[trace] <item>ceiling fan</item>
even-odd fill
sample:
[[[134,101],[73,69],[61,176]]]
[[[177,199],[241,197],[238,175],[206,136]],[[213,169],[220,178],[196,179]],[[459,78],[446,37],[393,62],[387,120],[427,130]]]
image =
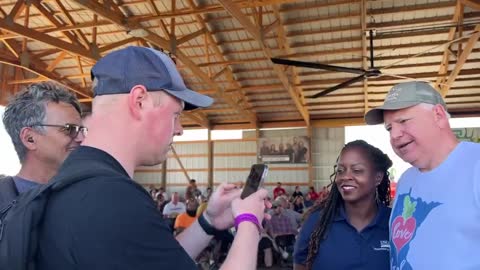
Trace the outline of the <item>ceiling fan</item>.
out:
[[[353,68],[310,62],[299,61],[279,58],[271,58],[271,61],[276,64],[309,68],[318,69],[356,74],[358,74],[358,76],[326,89],[311,96],[306,96],[306,98],[315,98],[326,95],[334,91],[371,77],[389,76],[403,79],[416,80],[416,79],[393,74],[386,74],[381,71],[394,66],[409,59],[422,55],[439,47],[448,45],[459,41],[466,38],[470,37],[473,33],[465,35],[464,36],[450,41],[440,45],[435,46],[409,57],[400,60],[394,63],[379,69],[375,67],[374,62],[373,37],[375,34],[375,30],[369,30],[369,38],[370,44],[369,48],[370,60],[370,69]]]
[[[369,31],[370,51],[370,69],[354,68],[345,67],[325,64],[292,60],[279,58],[271,58],[271,61],[276,64],[280,64],[285,65],[301,67],[326,70],[339,72],[343,72],[355,74],[358,74],[358,76],[326,89],[322,91],[311,96],[307,96],[306,98],[315,98],[326,95],[334,91],[345,87],[370,77],[379,77],[382,73],[379,69],[375,68],[374,63],[373,38],[374,32],[375,31],[371,30]]]

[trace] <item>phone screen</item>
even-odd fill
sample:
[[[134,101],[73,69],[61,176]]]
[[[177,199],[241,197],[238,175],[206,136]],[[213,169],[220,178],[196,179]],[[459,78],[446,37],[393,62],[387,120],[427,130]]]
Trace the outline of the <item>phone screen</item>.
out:
[[[266,177],[268,170],[268,166],[263,164],[255,164],[253,165],[252,165],[250,173],[247,178],[246,183],[242,192],[241,197],[242,199],[257,191],[259,187],[263,186],[263,182],[265,177]]]

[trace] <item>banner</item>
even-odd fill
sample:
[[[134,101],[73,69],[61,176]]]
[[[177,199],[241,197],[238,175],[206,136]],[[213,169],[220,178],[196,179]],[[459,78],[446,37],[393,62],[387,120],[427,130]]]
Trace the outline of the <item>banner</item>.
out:
[[[287,137],[281,137],[259,138],[258,144],[258,148],[257,152],[260,162],[265,163],[308,163],[310,154],[309,143],[309,138],[306,136],[295,136]]]
[[[480,128],[456,128],[452,129],[453,133],[455,134],[458,140],[462,141],[466,141],[479,143],[480,141]]]

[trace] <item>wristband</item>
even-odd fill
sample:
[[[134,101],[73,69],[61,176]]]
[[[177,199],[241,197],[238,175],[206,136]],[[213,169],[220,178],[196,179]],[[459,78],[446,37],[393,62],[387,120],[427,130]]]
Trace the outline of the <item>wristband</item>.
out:
[[[198,221],[198,222],[200,226],[205,232],[206,234],[211,236],[215,235],[221,231],[219,230],[218,230],[209,223],[204,216],[204,213],[203,213],[199,216]]]
[[[237,232],[239,224],[245,221],[254,223],[259,231],[260,234],[262,230],[258,220],[256,216],[250,213],[245,213],[238,215],[235,219],[235,228]]]

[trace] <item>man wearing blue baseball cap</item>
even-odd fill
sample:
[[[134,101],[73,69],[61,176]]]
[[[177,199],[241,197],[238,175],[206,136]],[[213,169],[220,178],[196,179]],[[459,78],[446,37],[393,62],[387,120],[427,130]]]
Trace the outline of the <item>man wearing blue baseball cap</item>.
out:
[[[367,124],[384,124],[390,135],[391,146],[397,155],[412,165],[401,177],[397,186],[396,196],[390,220],[390,250],[392,270],[407,269],[426,269],[447,270],[480,269],[480,257],[476,255],[480,247],[480,144],[469,142],[459,142],[450,128],[446,104],[439,93],[429,83],[414,81],[395,85],[386,96],[383,106],[371,110],[364,116]]]
[[[38,268],[47,270],[84,269],[197,269],[194,260],[217,232],[231,227],[235,223],[238,229],[237,236],[223,267],[227,269],[255,269],[260,225],[264,217],[266,190],[262,189],[243,200],[240,199],[240,191],[230,184],[220,185],[212,196],[203,215],[175,239],[148,193],[132,179],[136,167],[156,165],[164,161],[175,136],[181,136],[183,132],[179,117],[182,111],[212,105],[213,99],[197,93],[186,87],[172,60],[165,54],[152,49],[139,47],[128,47],[111,53],[100,59],[92,69],[94,98],[92,104],[92,114],[86,123],[89,129],[89,135],[80,148],[71,154],[61,168],[57,177],[67,177],[72,172],[85,171],[86,179],[70,186],[50,197],[39,238]]]

